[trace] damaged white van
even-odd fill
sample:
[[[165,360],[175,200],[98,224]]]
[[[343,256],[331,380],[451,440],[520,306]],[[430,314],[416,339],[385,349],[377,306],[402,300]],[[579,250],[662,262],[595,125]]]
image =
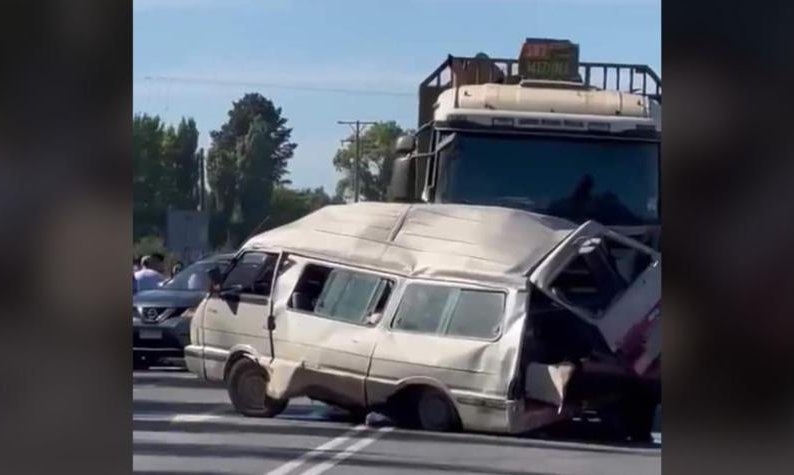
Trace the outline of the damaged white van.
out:
[[[593,222],[577,226],[567,221],[507,208],[465,205],[362,203],[324,207],[300,220],[254,237],[244,244],[224,276],[214,275],[215,288],[194,313],[186,359],[189,369],[203,379],[225,382],[234,408],[248,416],[272,417],[283,411],[291,397],[306,396],[359,414],[371,410],[387,414],[399,423],[431,430],[462,430],[519,433],[589,412],[618,423],[628,437],[648,438],[660,395],[660,333],[661,257],[656,251]]]

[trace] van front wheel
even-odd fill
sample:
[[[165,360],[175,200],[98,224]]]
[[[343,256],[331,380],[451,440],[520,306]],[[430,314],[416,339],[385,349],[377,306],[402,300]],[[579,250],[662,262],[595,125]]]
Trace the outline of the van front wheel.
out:
[[[276,400],[267,396],[266,391],[268,380],[264,371],[255,363],[247,358],[242,358],[232,367],[227,380],[227,388],[230,399],[233,405],[238,412],[248,417],[260,417],[269,418],[277,416],[286,408],[289,400]]]
[[[418,421],[421,428],[428,431],[445,432],[457,430],[460,425],[456,411],[445,395],[436,390],[428,389],[422,391],[418,399],[417,408]]]

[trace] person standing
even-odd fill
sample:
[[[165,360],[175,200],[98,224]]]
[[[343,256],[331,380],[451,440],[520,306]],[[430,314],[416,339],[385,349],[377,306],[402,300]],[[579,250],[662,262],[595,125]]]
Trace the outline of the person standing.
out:
[[[135,285],[136,289],[138,292],[157,288],[166,278],[161,272],[162,262],[153,255],[151,256],[145,256],[141,261],[141,269],[134,273]]]

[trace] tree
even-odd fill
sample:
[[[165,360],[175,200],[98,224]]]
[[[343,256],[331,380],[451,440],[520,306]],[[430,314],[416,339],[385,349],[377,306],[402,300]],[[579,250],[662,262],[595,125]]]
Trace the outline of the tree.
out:
[[[213,141],[207,155],[207,178],[211,189],[213,208],[217,212],[211,222],[211,236],[216,246],[222,242],[234,246],[250,233],[268,216],[274,185],[288,183],[284,178],[288,173],[287,165],[297,145],[290,141],[291,129],[286,127],[287,119],[281,116],[281,109],[275,107],[271,101],[256,93],[250,93],[235,101],[228,115],[229,119],[219,129],[210,133]]]
[[[211,191],[209,201],[209,209],[211,213],[210,224],[210,241],[213,246],[217,247],[227,242],[230,238],[228,228],[236,206],[238,185],[237,180],[237,172],[236,153],[221,149],[210,148],[207,157],[207,172],[208,184]]]
[[[133,238],[149,235],[162,235],[167,207],[182,209],[195,209],[197,204],[197,189],[199,169],[196,153],[198,138],[198,131],[194,120],[182,118],[177,127],[172,126],[166,127],[159,117],[145,114],[136,114],[133,118]]]
[[[163,184],[168,195],[168,205],[180,209],[196,209],[198,202],[199,161],[196,153],[199,133],[194,120],[182,118],[176,129],[172,126],[167,129],[163,140],[163,157],[166,170],[166,182]]]
[[[266,227],[268,230],[294,221],[332,202],[331,198],[325,192],[323,188],[310,189],[308,188],[297,190],[279,186],[273,190],[271,206],[272,211]]]
[[[391,176],[393,163],[397,155],[393,148],[397,138],[406,133],[395,121],[376,123],[371,126],[360,137],[361,158],[359,168],[359,182],[360,198],[369,201],[383,201],[386,197],[386,192]],[[345,146],[339,149],[333,159],[333,164],[337,170],[344,174],[337,184],[335,200],[353,196],[353,171],[355,160],[355,136],[351,135],[348,139]]]
[[[282,108],[276,108],[272,102],[258,93],[247,93],[240,100],[233,102],[233,107],[228,113],[229,120],[218,130],[210,133],[213,143],[213,147],[231,151],[236,150],[239,140],[247,135],[252,124],[257,117],[261,118],[265,125],[265,132],[269,139],[272,150],[273,170],[273,182],[280,183],[288,173],[287,169],[288,161],[292,156],[297,144],[290,142],[292,129],[286,127],[287,119],[282,116]]]
[[[258,115],[251,124],[246,136],[238,142],[237,151],[237,165],[239,173],[239,186],[238,193],[240,208],[240,223],[243,230],[253,230],[267,217],[274,185],[274,168],[275,164],[273,144],[268,135],[267,125]]]
[[[162,194],[162,184],[165,173],[162,157],[162,147],[164,132],[164,126],[159,117],[142,114],[138,114],[133,117],[132,137],[133,153],[133,233],[135,238],[149,234],[158,234],[163,222],[164,200]]]

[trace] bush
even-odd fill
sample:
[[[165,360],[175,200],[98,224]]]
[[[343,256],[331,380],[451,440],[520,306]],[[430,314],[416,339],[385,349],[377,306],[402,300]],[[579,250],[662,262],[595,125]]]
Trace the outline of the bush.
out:
[[[144,236],[133,245],[133,255],[143,257],[141,256],[150,255],[154,253],[159,253],[167,257],[168,251],[164,244],[163,238],[156,236]]]

